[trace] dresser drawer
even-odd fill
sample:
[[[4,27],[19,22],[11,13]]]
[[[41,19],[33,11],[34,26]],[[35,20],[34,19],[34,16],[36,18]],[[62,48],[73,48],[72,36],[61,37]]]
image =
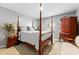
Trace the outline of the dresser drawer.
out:
[[[12,36],[14,37],[9,37],[7,41],[7,46],[8,48],[14,46],[16,44],[17,40],[17,36]]]
[[[63,38],[64,41],[75,41],[76,35],[76,34],[67,33],[63,34],[64,33],[60,34],[60,38]]]

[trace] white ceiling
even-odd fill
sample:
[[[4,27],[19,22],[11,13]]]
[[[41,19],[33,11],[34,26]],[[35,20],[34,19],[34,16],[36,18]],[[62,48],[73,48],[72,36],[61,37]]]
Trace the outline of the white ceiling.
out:
[[[79,4],[77,3],[43,3],[42,6],[43,8],[42,13],[42,17],[47,17],[55,15],[61,14],[72,11],[76,10],[79,6]],[[23,14],[27,16],[38,18],[39,18],[39,16],[40,4],[38,3],[0,3],[0,6],[6,8],[7,8],[13,11]]]

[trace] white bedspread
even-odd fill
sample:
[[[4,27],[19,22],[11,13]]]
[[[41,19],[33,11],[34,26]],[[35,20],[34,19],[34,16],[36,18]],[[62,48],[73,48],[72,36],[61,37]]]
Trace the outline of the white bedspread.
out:
[[[30,44],[35,45],[35,47],[38,51],[39,47],[39,31],[21,31],[20,34],[20,40],[24,42],[28,42]],[[51,36],[51,32],[45,31],[43,31],[42,34],[42,41],[43,41]]]

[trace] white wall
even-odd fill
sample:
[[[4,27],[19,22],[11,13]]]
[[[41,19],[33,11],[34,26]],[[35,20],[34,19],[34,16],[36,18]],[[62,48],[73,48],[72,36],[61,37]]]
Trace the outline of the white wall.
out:
[[[20,26],[31,25],[32,25],[32,20],[35,18],[29,17],[24,15],[10,10],[0,7],[0,22],[1,20],[0,24],[3,24],[4,22],[8,22],[12,23],[17,24],[17,16],[19,16]]]
[[[32,18],[25,16],[20,15],[19,18],[19,25],[22,26],[32,26],[32,22],[33,18]]]
[[[42,18],[42,30],[45,31],[43,30],[47,30],[51,31],[51,17],[45,17],[47,18]],[[36,20],[37,24],[34,25],[39,26],[40,20],[38,19]]]
[[[3,28],[1,26],[5,23],[12,23],[16,25],[17,27],[17,16],[19,16],[20,22],[20,26],[30,25],[31,27],[32,23],[32,20],[33,18],[23,15],[13,11],[0,7],[0,34],[3,33],[1,28]],[[5,47],[5,40],[3,38],[2,40],[0,36],[0,47],[4,45]]]
[[[2,8],[0,8],[0,25],[4,24],[2,23],[8,23],[6,22],[11,23],[13,23],[18,24],[16,23],[17,19],[17,16],[14,15],[9,12],[8,12]]]
[[[42,21],[42,30],[47,30],[51,31],[51,25],[50,27],[51,23],[51,17],[46,17],[48,18],[43,18]]]

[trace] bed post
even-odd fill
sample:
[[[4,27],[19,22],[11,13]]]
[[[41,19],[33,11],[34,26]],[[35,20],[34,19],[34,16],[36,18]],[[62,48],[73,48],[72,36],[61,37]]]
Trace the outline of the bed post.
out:
[[[53,17],[51,17],[51,44],[53,44],[53,38],[52,40],[53,36],[52,34],[53,32],[53,25],[52,27],[53,23]]]
[[[17,16],[17,31],[16,36],[17,34],[17,40],[16,44],[19,44],[19,39],[18,41],[19,35],[19,30],[20,32],[19,23],[19,16]]]
[[[42,43],[41,38],[42,26],[42,22],[41,24],[42,19],[41,10],[40,11],[40,25],[39,36],[39,55],[42,55]],[[40,2],[40,9],[42,5]]]
[[[17,36],[19,33],[19,16],[17,16]]]

